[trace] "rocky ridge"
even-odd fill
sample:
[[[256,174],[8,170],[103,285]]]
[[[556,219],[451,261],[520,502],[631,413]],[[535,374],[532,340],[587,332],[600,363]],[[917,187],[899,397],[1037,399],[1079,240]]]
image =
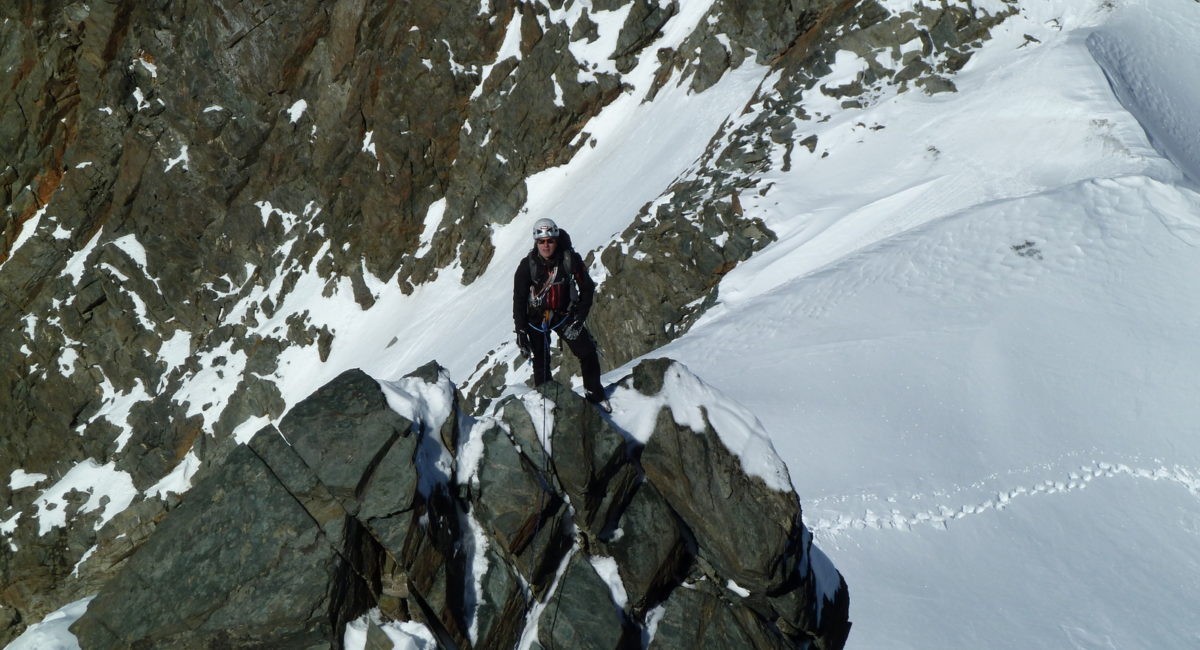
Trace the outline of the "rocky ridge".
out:
[[[489,2],[483,8],[424,0],[381,6],[358,0],[308,0],[283,8],[267,3],[74,2],[61,0],[0,7],[0,104],[0,196],[5,218],[0,244],[0,354],[9,360],[0,381],[0,518],[0,643],[63,604],[95,592],[180,502],[163,481],[223,462],[260,422],[280,420],[288,406],[279,388],[288,354],[327,359],[339,334],[306,308],[286,307],[297,295],[348,295],[366,311],[386,292],[411,291],[444,273],[459,273],[468,284],[492,263],[491,228],[514,220],[526,204],[528,176],[567,161],[590,142],[589,121],[630,87],[625,77],[640,60],[657,62],[647,101],[673,83],[703,94],[732,69],[760,65],[768,74],[756,98],[714,135],[705,155],[630,219],[626,230],[587,256],[608,275],[591,321],[611,367],[637,357],[682,334],[718,298],[720,278],[775,237],[743,200],[770,194],[761,174],[822,150],[812,131],[833,110],[850,110],[901,91],[952,92],[954,72],[1017,5],[950,2],[893,9],[879,2],[715,2],[680,44],[660,48],[662,32],[681,17],[680,3],[656,0]],[[463,385],[464,401],[477,411],[495,400],[520,359],[500,345]],[[67,479],[82,468],[100,468],[129,482],[125,496],[72,489]],[[822,83],[840,53],[853,52],[866,64],[851,82],[831,87]]]
[[[812,546],[795,492],[779,490],[747,472],[708,422],[700,432],[676,423],[680,415],[663,407],[644,445],[619,429],[582,398],[556,384],[499,402],[491,416],[474,419],[457,410],[460,398],[442,370],[432,363],[387,389],[359,371],[348,371],[291,410],[276,427],[268,425],[219,464],[209,465],[180,503],[103,587],[73,629],[84,647],[340,647],[346,623],[377,609],[372,621],[419,621],[447,648],[499,648],[526,647],[617,648],[678,647],[841,648],[848,631],[848,589],[838,573]],[[619,388],[650,398],[663,392],[667,375],[688,372],[665,358],[640,363]]]

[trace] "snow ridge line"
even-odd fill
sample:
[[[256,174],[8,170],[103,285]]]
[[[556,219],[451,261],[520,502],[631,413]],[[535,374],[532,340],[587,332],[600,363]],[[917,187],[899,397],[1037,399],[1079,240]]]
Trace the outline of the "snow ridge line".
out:
[[[1122,463],[1114,464],[1097,461],[1069,473],[1066,481],[1046,480],[1030,487],[1020,486],[1010,490],[998,492],[995,497],[974,505],[966,505],[956,508],[943,506],[909,515],[905,515],[895,508],[882,516],[869,508],[861,518],[839,513],[836,518],[822,517],[809,525],[814,536],[829,538],[850,530],[862,530],[867,529],[908,531],[915,527],[926,525],[945,531],[950,522],[992,510],[1001,511],[1017,498],[1042,494],[1065,493],[1084,489],[1095,479],[1128,476],[1136,479],[1167,480],[1184,486],[1193,496],[1200,498],[1200,473],[1181,466],[1170,468],[1162,466],[1153,469],[1133,468]]]

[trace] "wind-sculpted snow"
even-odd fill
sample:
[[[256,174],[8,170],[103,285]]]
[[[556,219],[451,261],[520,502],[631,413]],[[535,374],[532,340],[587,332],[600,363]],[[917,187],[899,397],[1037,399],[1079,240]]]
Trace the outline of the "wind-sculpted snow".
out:
[[[665,408],[669,410],[675,422],[701,435],[711,426],[725,446],[737,456],[744,472],[761,479],[774,490],[785,492],[792,489],[787,469],[773,447],[770,436],[754,414],[702,380],[680,364],[674,364],[666,371],[661,389],[657,394],[645,395],[632,387],[620,386],[613,392],[612,399],[614,405],[613,422],[643,445],[653,435],[660,411]]]
[[[445,485],[452,477],[455,460],[447,446],[454,446],[456,440],[443,438],[442,433],[448,425],[452,430],[459,424],[451,419],[457,417],[454,386],[439,367],[435,381],[429,381],[432,377],[408,377],[394,382],[386,381],[380,383],[392,409],[413,423],[417,431],[430,433],[422,437],[415,462],[422,467],[420,491],[427,496],[440,484]]]
[[[1200,184],[1200,133],[1195,124],[1196,107],[1200,105],[1200,82],[1195,73],[1195,64],[1200,58],[1200,42],[1194,36],[1200,32],[1200,14],[1192,4],[1179,0],[1165,0],[1151,4],[1139,4],[1121,8],[1111,20],[1088,36],[1087,43],[1089,50],[1103,69],[1115,95],[1144,128],[1152,144],[1178,167],[1193,184]],[[1195,241],[1200,242],[1200,222],[1193,228]]]
[[[68,629],[86,610],[87,606],[93,597],[88,597],[68,604],[49,614],[41,621],[29,627],[22,635],[5,647],[9,650],[24,650],[67,649],[78,648],[78,642]]]

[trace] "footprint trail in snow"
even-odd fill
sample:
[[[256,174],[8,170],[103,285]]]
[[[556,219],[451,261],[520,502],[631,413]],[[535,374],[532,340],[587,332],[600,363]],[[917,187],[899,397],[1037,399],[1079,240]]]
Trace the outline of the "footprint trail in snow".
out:
[[[1126,464],[1095,461],[1070,472],[1065,479],[1049,479],[1030,485],[1024,485],[996,492],[994,497],[964,505],[942,505],[929,509],[906,513],[896,508],[882,513],[869,508],[861,515],[844,513],[824,514],[807,523],[816,537],[828,539],[851,530],[892,530],[907,531],[920,526],[929,526],[944,530],[954,521],[973,515],[1003,510],[1017,500],[1033,496],[1066,493],[1086,489],[1094,480],[1127,477],[1140,480],[1167,481],[1179,484],[1200,499],[1200,471],[1191,468],[1176,466],[1172,467],[1160,466],[1152,469],[1131,467]],[[840,498],[813,499],[814,507],[823,502]],[[922,496],[914,495],[911,500],[919,500]],[[888,503],[895,502],[896,498],[888,498]]]

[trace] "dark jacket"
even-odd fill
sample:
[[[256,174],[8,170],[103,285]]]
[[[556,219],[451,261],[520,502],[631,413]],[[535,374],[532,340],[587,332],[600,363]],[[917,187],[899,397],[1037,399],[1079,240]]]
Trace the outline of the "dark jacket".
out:
[[[518,265],[514,276],[513,309],[514,326],[518,331],[528,323],[540,325],[548,308],[552,313],[552,325],[557,324],[569,315],[585,321],[591,307],[596,284],[591,280],[581,257],[572,247],[569,235],[561,229],[555,254],[550,260],[543,260],[534,246]],[[569,273],[564,262],[566,256],[571,256]]]

